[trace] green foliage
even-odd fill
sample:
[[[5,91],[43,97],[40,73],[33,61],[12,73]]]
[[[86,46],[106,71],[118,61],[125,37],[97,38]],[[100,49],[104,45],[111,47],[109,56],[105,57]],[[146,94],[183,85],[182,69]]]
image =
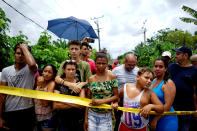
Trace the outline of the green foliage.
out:
[[[149,45],[153,44],[153,43],[147,43],[146,45],[142,43],[140,45],[136,46],[135,50],[133,52],[139,56],[138,58],[138,62],[137,65],[141,67],[150,66],[148,67],[153,67],[153,63],[156,58],[160,58],[162,53],[162,52],[166,51],[170,51],[173,55],[175,53],[170,50],[176,48],[175,45],[169,42],[165,42],[157,41],[155,40],[154,42],[154,46],[153,47]]]
[[[0,33],[1,35],[5,35],[7,30],[9,30],[9,24],[11,21],[11,20],[7,18],[5,13],[2,9],[1,7],[0,10]]]
[[[172,43],[176,45],[177,46],[186,46],[192,49],[195,49],[195,45],[193,36],[188,32],[186,30],[185,32],[180,30],[172,30],[174,31],[169,31],[167,36],[167,40]]]
[[[92,52],[91,59],[95,61],[96,53],[97,55],[97,50],[96,49],[92,49]]]
[[[11,63],[6,61],[10,58],[10,52],[9,54],[10,50],[9,52],[10,48],[9,39],[10,37],[6,35],[6,31],[9,31],[9,24],[11,21],[6,17],[5,13],[2,9],[1,7],[0,10],[0,57],[1,55],[0,60],[1,62],[0,67],[0,71],[6,66],[10,64],[8,63]]]
[[[184,22],[189,23],[195,23],[193,24],[197,25],[197,11],[189,7],[185,6],[183,6],[182,9],[191,15],[193,18],[189,18],[183,17],[179,18]]]
[[[53,41],[53,43],[56,47],[65,49],[68,48],[69,48],[69,46],[65,40],[61,39],[57,39],[57,41]]]
[[[59,40],[51,42],[51,36],[46,32],[42,32],[40,37],[37,43],[38,44],[33,45],[32,48],[32,55],[33,55],[35,59],[37,64],[38,64],[39,68],[43,68],[45,64],[53,64],[58,69],[61,62],[67,59],[69,59],[69,50],[68,45],[65,41]]]
[[[185,32],[180,30],[174,29],[176,30],[171,30],[167,28],[168,29],[163,29],[158,31],[154,36],[147,40],[146,44],[142,43],[141,43],[137,46],[135,48],[132,52],[138,55],[138,61],[137,65],[141,67],[150,66],[148,67],[153,67],[153,63],[155,59],[161,57],[162,52],[166,51],[170,51],[173,57],[174,55],[176,53],[171,50],[174,49],[180,46],[187,46],[192,49],[193,53],[197,53],[197,37],[196,35],[192,36],[189,32],[185,31]],[[123,63],[125,56],[128,52],[120,56],[118,56],[118,59],[121,64]],[[174,58],[172,58],[172,61],[174,61]]]
[[[10,19],[7,18],[5,13],[2,9],[1,7],[0,9],[0,56],[4,56],[2,57],[0,57],[1,64],[0,67],[0,71],[5,67],[9,66],[10,65],[14,64],[14,52],[13,48],[16,47],[14,46],[20,42],[23,42],[28,44],[29,43],[28,38],[28,37],[24,35],[21,31],[19,31],[19,35],[14,37],[11,37],[6,34],[6,31],[9,31],[9,23],[11,22]]]
[[[125,56],[130,53],[132,52],[127,52],[122,55],[117,57],[118,62],[121,64],[125,63],[124,62]]]
[[[162,52],[166,51],[170,51],[173,57],[174,55],[176,53],[171,50],[181,46],[186,46],[192,49],[193,51],[193,53],[196,49],[196,36],[192,36],[190,33],[175,29],[176,30],[163,29],[165,30],[162,30],[158,31],[158,33],[150,39],[148,39],[146,45],[143,43],[142,43],[135,48],[133,52],[139,55],[138,66],[142,66],[142,67],[146,66],[153,67],[153,61],[157,58],[161,57]],[[172,58],[172,61],[174,61],[174,58]]]

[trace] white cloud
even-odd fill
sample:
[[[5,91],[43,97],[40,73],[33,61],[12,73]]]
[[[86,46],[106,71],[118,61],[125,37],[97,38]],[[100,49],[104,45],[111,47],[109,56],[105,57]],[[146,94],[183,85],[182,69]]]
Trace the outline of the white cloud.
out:
[[[192,33],[197,30],[197,28],[192,24],[188,24],[183,22],[178,18],[185,16],[187,17],[190,16],[181,9],[182,5],[186,5],[192,8],[197,9],[197,4],[196,0],[160,0],[158,1],[152,0],[89,0],[35,0],[5,0],[10,4],[25,15],[40,24],[42,27],[47,28],[47,21],[51,19],[59,18],[63,18],[71,16],[74,16],[81,19],[85,19],[90,22],[94,29],[97,29],[94,21],[90,18],[104,16],[103,18],[99,19],[101,43],[101,48],[107,48],[113,58],[135,48],[135,46],[143,40],[143,33],[142,28],[144,20],[148,20],[145,25],[147,30],[147,37],[151,37],[154,33],[161,29],[169,27],[173,29],[176,28],[180,29],[187,30]],[[10,35],[17,35],[19,30],[22,30],[24,34],[28,36],[33,45],[38,39],[40,34],[43,30],[39,27],[23,17],[8,6],[2,1],[0,1],[0,5],[5,11],[7,16],[11,19],[12,23],[10,24],[11,30]],[[97,39],[94,44],[91,45],[98,50],[98,44]]]

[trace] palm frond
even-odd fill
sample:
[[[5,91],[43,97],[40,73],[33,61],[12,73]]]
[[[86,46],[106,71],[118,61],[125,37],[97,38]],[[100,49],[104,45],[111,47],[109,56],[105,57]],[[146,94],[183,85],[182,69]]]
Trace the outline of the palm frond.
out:
[[[189,7],[185,6],[183,6],[182,9],[187,12],[192,16],[197,19],[197,11]]]
[[[197,25],[197,19],[189,18],[183,17],[179,18],[184,22],[189,23],[195,23],[193,24]]]

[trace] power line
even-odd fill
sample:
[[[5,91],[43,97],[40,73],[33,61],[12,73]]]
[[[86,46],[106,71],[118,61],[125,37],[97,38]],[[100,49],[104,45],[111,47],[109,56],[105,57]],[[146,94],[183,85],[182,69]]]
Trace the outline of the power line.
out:
[[[43,29],[43,30],[47,30],[46,29],[33,20],[30,18],[26,16],[19,11],[11,5],[4,0],[2,0],[2,1],[14,10],[21,15],[27,19],[35,24],[39,27]]]

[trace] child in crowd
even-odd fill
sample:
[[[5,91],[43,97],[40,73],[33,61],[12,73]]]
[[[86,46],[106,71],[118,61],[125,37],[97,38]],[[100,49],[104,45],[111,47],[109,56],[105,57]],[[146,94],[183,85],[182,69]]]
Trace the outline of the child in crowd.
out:
[[[100,52],[96,55],[95,64],[96,62],[97,72],[94,76],[89,77],[87,87],[88,88],[87,97],[92,99],[91,106],[97,106],[103,104],[110,104],[110,103],[118,100],[118,91],[117,86],[118,88],[118,83],[115,76],[106,70],[106,68],[108,64],[108,60],[106,55],[104,52]],[[86,107],[85,117],[84,130],[93,131],[112,131],[113,126],[112,123],[112,111],[108,109],[106,109],[90,108]]]
[[[133,130],[141,131],[145,131],[148,129],[147,126],[149,121],[148,116],[149,112],[151,111],[155,111],[158,113],[162,113],[164,108],[162,104],[155,93],[151,90],[149,88],[153,79],[153,72],[148,68],[143,68],[139,70],[137,76],[137,82],[135,83],[128,83],[124,85],[121,89],[119,96],[120,99],[123,98],[123,106],[127,108],[138,108],[140,109],[140,113],[135,113],[123,112],[121,119],[121,122],[119,127],[119,131],[135,131]],[[114,103],[112,106],[113,108],[117,108],[118,107],[118,103]]]
[[[55,129],[55,125],[53,119],[52,109],[52,105],[51,101],[36,99],[34,99],[35,105],[35,111],[38,123],[38,126],[39,130],[44,131],[53,131]],[[54,79],[56,75],[56,69],[53,65],[47,64],[49,65],[45,65],[43,69],[42,76],[38,77],[38,81],[36,90],[40,91],[53,92],[54,92],[54,90],[55,84]]]
[[[67,103],[58,102],[54,102],[53,104],[53,108],[58,111],[57,112],[58,126],[58,131],[81,131],[83,130],[84,114],[84,109],[79,105]],[[77,64],[75,60],[66,60],[63,66],[63,68],[64,74],[60,77],[63,79],[61,84],[56,84],[54,92],[59,94],[70,95],[76,96],[85,97],[85,91],[83,87],[79,93],[76,93],[67,86],[63,86],[65,85],[63,83],[66,81],[72,83],[76,83],[80,82],[76,80],[75,77],[76,72],[77,68]]]

